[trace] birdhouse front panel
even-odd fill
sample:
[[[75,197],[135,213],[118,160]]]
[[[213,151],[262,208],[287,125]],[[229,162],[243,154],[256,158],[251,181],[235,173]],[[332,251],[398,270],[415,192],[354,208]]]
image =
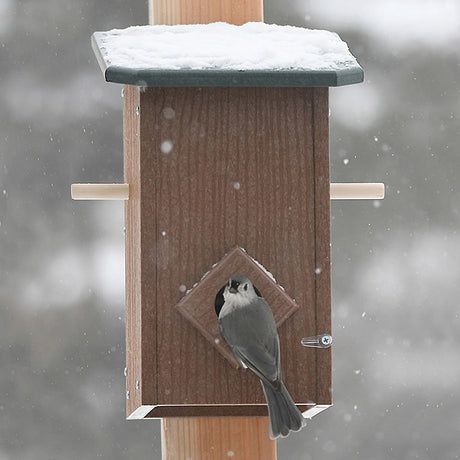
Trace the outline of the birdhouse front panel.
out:
[[[142,89],[127,85],[124,90],[125,181],[130,184],[130,198],[126,205],[127,374],[128,417],[188,415],[266,415],[265,399],[258,378],[249,371],[236,367],[219,343],[213,298],[234,270],[246,271],[263,296],[279,313],[278,331],[280,339],[282,375],[286,386],[301,410],[331,404],[331,350],[302,348],[301,338],[330,332],[330,310],[328,100],[328,88],[230,87],[154,87]]]

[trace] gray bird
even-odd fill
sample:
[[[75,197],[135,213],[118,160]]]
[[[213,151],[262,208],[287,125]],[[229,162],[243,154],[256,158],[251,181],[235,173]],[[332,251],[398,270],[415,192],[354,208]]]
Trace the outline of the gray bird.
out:
[[[273,314],[268,304],[246,276],[242,275],[235,275],[220,290],[216,295],[215,306],[221,335],[229,346],[238,361],[257,375],[261,382],[267,403],[270,422],[270,436],[273,440],[279,436],[285,437],[292,431],[299,431],[307,422],[293,401],[282,381],[280,365],[279,339]]]

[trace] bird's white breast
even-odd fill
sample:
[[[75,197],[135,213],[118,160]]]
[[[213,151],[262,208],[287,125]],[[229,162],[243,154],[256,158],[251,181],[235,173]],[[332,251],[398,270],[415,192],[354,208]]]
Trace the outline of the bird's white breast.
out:
[[[240,294],[231,294],[233,295],[228,295],[221,310],[219,314],[219,319],[227,315],[237,309],[243,308],[249,306],[250,300]]]

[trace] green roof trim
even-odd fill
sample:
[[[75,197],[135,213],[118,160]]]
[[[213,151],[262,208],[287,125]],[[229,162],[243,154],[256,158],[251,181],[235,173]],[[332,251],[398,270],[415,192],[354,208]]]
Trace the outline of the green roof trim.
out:
[[[153,86],[160,87],[333,87],[361,83],[365,77],[363,71],[360,67],[326,71],[312,71],[298,70],[286,71],[264,70],[252,71],[220,70],[210,69],[202,70],[188,69],[180,70],[134,69],[115,66],[110,66],[103,69],[107,82],[119,83],[137,86],[149,87]]]

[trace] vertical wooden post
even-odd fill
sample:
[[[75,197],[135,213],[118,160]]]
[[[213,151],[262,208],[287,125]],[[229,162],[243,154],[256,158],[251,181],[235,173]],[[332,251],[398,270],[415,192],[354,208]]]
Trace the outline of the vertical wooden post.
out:
[[[268,418],[264,417],[198,417],[178,418],[166,418],[162,420],[162,451],[164,460],[184,460],[188,459],[211,460],[235,459],[252,460],[276,460],[276,441],[269,440]]]
[[[243,460],[252,460],[257,459],[276,460],[276,441],[270,440],[268,432],[268,417],[224,417],[220,418],[208,417],[189,417],[187,418],[163,418],[162,423],[162,451],[164,460],[183,460],[187,459],[216,460],[233,457]],[[253,21],[263,21],[263,0],[210,0],[206,1],[174,0],[149,0],[149,18],[150,24],[186,24],[207,23],[222,21],[238,25]]]
[[[220,21],[238,25],[254,21],[263,21],[263,0],[155,0],[149,0],[149,18],[150,24],[167,24],[171,25],[180,24],[203,24]]]

